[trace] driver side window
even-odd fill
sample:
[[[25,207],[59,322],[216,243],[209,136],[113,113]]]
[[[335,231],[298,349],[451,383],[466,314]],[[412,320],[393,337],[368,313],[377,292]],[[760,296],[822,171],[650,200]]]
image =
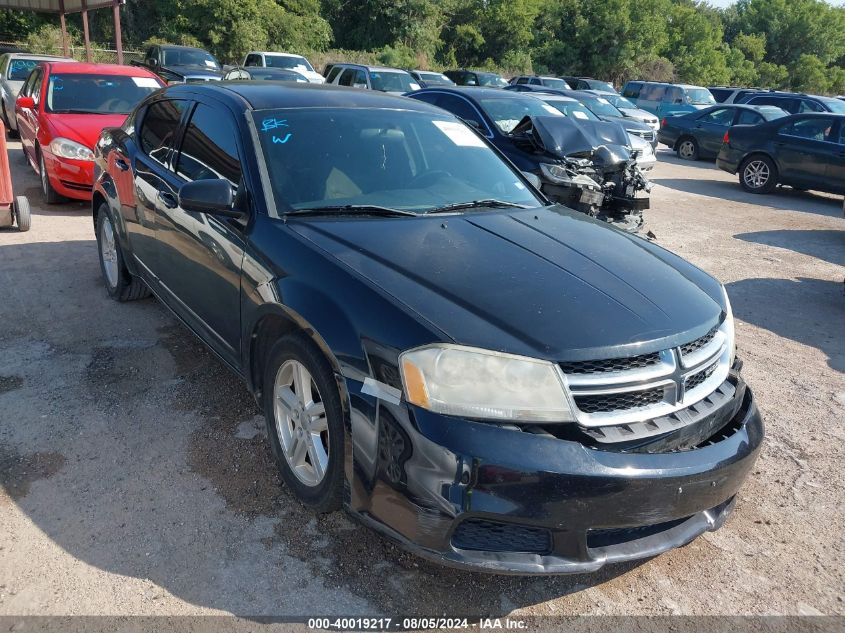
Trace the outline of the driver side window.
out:
[[[139,137],[139,144],[142,151],[152,159],[165,166],[167,166],[169,154],[173,146],[186,105],[185,101],[173,100],[162,100],[154,103],[148,107],[142,122]]]

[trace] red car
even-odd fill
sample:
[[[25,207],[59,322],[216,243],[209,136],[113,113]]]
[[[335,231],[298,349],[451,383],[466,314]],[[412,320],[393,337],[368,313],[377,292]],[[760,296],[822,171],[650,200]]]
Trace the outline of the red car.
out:
[[[15,109],[17,124],[25,154],[33,167],[40,175],[42,192],[47,203],[54,204],[65,198],[91,200],[94,177],[94,148],[103,128],[121,126],[130,112],[145,96],[165,85],[155,74],[143,68],[108,64],[58,63],[41,63],[32,71],[20,92]]]

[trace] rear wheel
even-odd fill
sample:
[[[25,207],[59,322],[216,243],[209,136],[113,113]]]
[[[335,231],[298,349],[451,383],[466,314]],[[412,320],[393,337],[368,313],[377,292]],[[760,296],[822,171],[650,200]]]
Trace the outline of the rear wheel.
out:
[[[5,106],[5,102],[0,102],[0,106],[2,106],[2,118],[9,138],[17,138],[18,136],[16,130],[13,130],[10,122],[10,118],[8,114]]]
[[[677,148],[677,154],[681,159],[695,161],[699,159],[699,147],[697,141],[691,137],[684,137],[679,142]]]
[[[17,196],[13,203],[13,209],[19,232],[25,232],[31,229],[31,209],[27,198],[23,196]]]
[[[772,160],[766,156],[760,155],[750,157],[744,161],[739,170],[739,177],[740,183],[745,190],[752,193],[763,194],[772,192],[777,185],[778,175],[776,166]]]
[[[46,203],[49,204],[56,204],[62,201],[62,196],[56,192],[50,182],[42,152],[38,151],[38,156],[41,184],[42,194]]]
[[[291,335],[280,339],[271,350],[264,374],[263,394],[264,407],[271,447],[282,479],[300,501],[318,512],[330,512],[341,508],[343,483],[344,439],[343,416],[339,394],[331,367],[317,347],[302,335]]]
[[[109,296],[119,302],[124,302],[140,299],[150,295],[149,289],[140,279],[132,275],[126,268],[113,222],[109,213],[107,204],[103,203],[99,208],[97,219],[97,241],[102,274]]]

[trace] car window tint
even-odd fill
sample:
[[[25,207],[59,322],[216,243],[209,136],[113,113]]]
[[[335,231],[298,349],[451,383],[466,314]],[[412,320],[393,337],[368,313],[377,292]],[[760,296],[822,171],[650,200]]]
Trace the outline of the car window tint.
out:
[[[825,111],[824,107],[816,102],[809,100],[801,99],[799,103],[798,113],[811,112],[823,112]]]
[[[23,96],[32,96],[33,87],[38,76],[38,72],[32,72],[29,76],[19,94]]]
[[[820,141],[830,140],[831,132],[835,122],[832,118],[824,117],[807,119],[801,119],[793,122],[781,128],[780,133],[785,135]]]
[[[261,66],[261,59],[259,55],[249,54],[247,58],[245,66]]]
[[[474,121],[482,125],[481,117],[471,105],[464,99],[451,95],[444,94],[440,96],[436,102],[438,106],[450,112],[460,118],[466,121]]]
[[[29,75],[39,62],[37,60],[25,59],[13,59],[9,65],[7,78],[12,81],[25,81]]]
[[[748,110],[742,110],[738,118],[737,123],[739,125],[755,125],[760,123],[764,120],[762,116],[755,112]]]
[[[350,68],[346,68],[342,73],[338,81],[339,85],[348,86],[352,86],[356,75],[357,70]]]
[[[179,153],[176,170],[177,174],[189,181],[223,178],[228,180],[236,187],[242,177],[236,141],[237,131],[229,113],[200,103],[196,106],[186,130]]]
[[[328,74],[326,79],[327,83],[333,83],[338,74],[341,72],[342,68],[337,66],[333,66],[330,70]]]
[[[526,77],[520,77],[517,81],[516,83],[519,85],[524,85],[529,83],[529,79]]]
[[[38,104],[40,103],[40,99],[42,88],[44,72],[43,68],[38,68],[34,73],[32,89],[31,95],[35,103]]]
[[[683,92],[681,88],[677,87],[671,87],[665,94],[664,100],[673,103],[683,103]]]
[[[185,102],[178,100],[161,100],[149,106],[142,122],[139,137],[139,143],[142,151],[155,160],[164,164],[174,141],[185,106]]]
[[[732,123],[734,116],[734,110],[726,108],[722,108],[713,111],[701,117],[701,121],[723,126],[728,126]]]

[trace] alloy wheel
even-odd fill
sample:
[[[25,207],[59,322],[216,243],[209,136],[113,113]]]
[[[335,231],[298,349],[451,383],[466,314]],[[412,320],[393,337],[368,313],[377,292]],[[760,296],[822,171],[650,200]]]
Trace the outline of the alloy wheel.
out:
[[[101,224],[100,239],[100,254],[103,265],[103,269],[107,278],[110,288],[116,288],[118,281],[118,262],[114,231],[109,217],[105,216]]]
[[[754,189],[759,189],[765,186],[771,177],[771,173],[768,165],[763,160],[754,160],[747,165],[743,173],[743,180],[748,187]]]
[[[689,140],[685,140],[680,144],[679,149],[679,154],[681,158],[689,160],[692,159],[695,154],[695,147],[693,142]]]
[[[325,477],[329,461],[329,429],[322,397],[308,369],[297,360],[288,360],[282,364],[277,373],[274,384],[274,409],[276,430],[283,454],[289,466],[299,481],[310,487],[317,487]]]

